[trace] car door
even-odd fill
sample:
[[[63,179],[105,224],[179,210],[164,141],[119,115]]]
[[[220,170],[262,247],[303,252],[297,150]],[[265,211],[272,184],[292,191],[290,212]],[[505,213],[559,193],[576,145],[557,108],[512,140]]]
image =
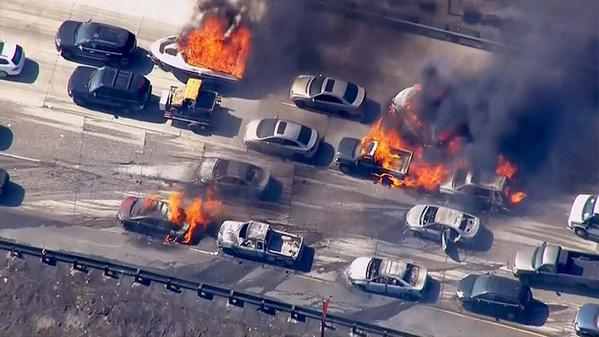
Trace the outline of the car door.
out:
[[[332,95],[324,93],[324,94],[317,95],[314,99],[315,107],[324,110],[335,112],[344,108],[343,102],[338,98]]]
[[[367,282],[367,287],[366,285],[367,290],[371,291],[372,292],[383,294],[386,292],[386,278],[382,276],[378,276]]]
[[[388,280],[389,282],[386,289],[387,293],[388,294],[394,296],[400,296],[405,294],[408,290],[408,289],[404,283],[400,280],[394,277],[390,277]]]
[[[599,215],[595,214],[594,216],[588,219],[588,224],[587,231],[588,235],[596,239],[599,239]]]
[[[439,224],[435,223],[431,223],[425,226],[425,236],[430,239],[435,241],[439,241],[441,239],[441,235],[443,231],[443,226]]]
[[[98,60],[102,60],[103,56],[99,53],[97,53],[96,47],[97,47],[96,43],[93,41],[88,41],[79,45],[75,53],[82,57]]]
[[[283,151],[288,155],[292,155],[296,153],[303,154],[304,154],[303,148],[296,142],[288,139],[283,139],[282,142]]]

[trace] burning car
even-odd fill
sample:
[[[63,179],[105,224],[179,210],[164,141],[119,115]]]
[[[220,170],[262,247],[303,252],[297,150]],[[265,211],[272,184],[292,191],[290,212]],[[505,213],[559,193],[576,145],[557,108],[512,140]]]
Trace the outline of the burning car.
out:
[[[229,26],[226,19],[215,14],[205,19],[200,27],[187,31],[180,35],[167,36],[154,42],[150,49],[151,59],[158,65],[166,70],[179,70],[189,76],[231,82],[237,82],[244,76],[246,60],[249,54],[250,32],[246,26],[234,25]]]
[[[470,170],[459,168],[454,171],[453,175],[440,186],[439,190],[443,194],[460,198],[474,200],[484,205],[494,207],[503,208],[506,203],[503,192],[506,187],[507,178],[479,170]]]
[[[117,213],[117,222],[122,225],[126,229],[154,236],[161,236],[165,237],[165,241],[170,243],[174,242],[191,243],[199,229],[206,229],[207,225],[212,221],[215,214],[220,208],[221,202],[209,196],[207,200],[197,198],[187,207],[182,207],[182,194],[178,192],[172,192],[169,197],[168,201],[161,201],[154,195],[150,195],[144,198],[132,197],[127,197],[121,204]]]

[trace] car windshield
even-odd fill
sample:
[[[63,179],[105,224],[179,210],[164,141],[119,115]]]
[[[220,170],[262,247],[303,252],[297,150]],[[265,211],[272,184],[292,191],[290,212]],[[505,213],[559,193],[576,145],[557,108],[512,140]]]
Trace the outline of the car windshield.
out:
[[[305,126],[301,126],[300,132],[297,140],[302,144],[304,145],[308,145],[309,142],[312,134],[312,130],[309,128]]]
[[[459,187],[464,185],[465,183],[467,172],[464,170],[457,170],[454,176],[452,183],[453,187]]]
[[[325,79],[326,78],[322,76],[318,76],[314,78],[314,79],[311,83],[309,88],[310,96],[313,97],[321,93],[322,89],[322,86]]]
[[[434,223],[438,209],[439,208],[430,206],[428,207],[427,207],[423,215],[422,220],[423,225],[428,225],[426,224]]]
[[[466,216],[462,216],[460,223],[459,228],[461,231],[465,231],[469,223],[470,219],[470,217]]]
[[[88,82],[88,87],[91,89],[89,90],[93,90],[100,87],[102,83],[102,78],[103,76],[102,71],[96,70],[95,70],[90,77],[89,84]]]
[[[585,221],[593,215],[593,211],[595,207],[597,197],[590,197],[586,202],[584,206],[583,205],[582,216],[583,221]]]
[[[225,175],[226,175],[227,169],[229,167],[229,163],[231,163],[227,160],[219,159],[216,164],[215,166],[214,173],[214,178],[218,179],[219,178]]]
[[[244,223],[240,229],[239,236],[241,239],[245,239],[247,236],[248,229],[249,225],[249,221],[248,223]]]
[[[272,119],[265,119],[261,121],[260,122],[257,128],[257,136],[261,138],[269,137],[274,135],[274,132],[276,124],[276,120]]]
[[[16,48],[15,53],[12,59],[12,63],[16,65],[20,62],[23,54],[23,50],[21,46],[17,45]]]
[[[382,261],[381,259],[377,258],[373,258],[369,263],[367,267],[367,279],[371,279],[379,275],[380,268]]]
[[[78,45],[93,40],[94,36],[97,32],[97,25],[90,23],[85,22],[87,23],[83,23],[78,26],[75,32],[75,43]]]
[[[263,171],[259,168],[258,167],[250,166],[247,171],[247,173],[246,180],[255,184],[259,183],[261,181],[262,177],[262,173]]]
[[[358,92],[358,88],[357,85],[350,83],[348,83],[347,88],[343,97],[347,102],[352,103],[356,100]]]

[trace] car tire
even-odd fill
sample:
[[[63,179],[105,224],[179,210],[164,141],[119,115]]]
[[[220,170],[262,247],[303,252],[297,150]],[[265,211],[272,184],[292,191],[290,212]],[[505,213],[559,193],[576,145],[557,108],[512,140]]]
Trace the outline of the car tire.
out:
[[[576,235],[582,238],[586,238],[588,234],[586,230],[582,228],[576,228],[574,231]]]
[[[412,233],[414,237],[421,239],[423,238],[423,236],[421,232],[416,230],[412,230]]]
[[[305,109],[306,107],[306,106],[305,102],[304,102],[300,100],[295,100],[294,102],[297,107],[301,109]]]
[[[341,164],[343,165],[339,165],[339,170],[344,173],[347,174],[351,173],[349,172],[351,171],[349,166],[347,165]]]
[[[71,60],[73,55],[72,54],[70,51],[66,50],[62,50],[60,53],[63,58],[69,60]]]
[[[229,248],[222,248],[221,247],[220,252],[225,255],[233,256],[235,255],[233,250]]]
[[[8,73],[4,71],[0,71],[0,79],[3,79],[7,77],[8,75]]]
[[[514,321],[516,317],[516,315],[514,313],[510,312],[509,311],[506,315],[506,318],[511,321]]]
[[[76,105],[84,107],[85,105],[85,100],[79,98],[73,97],[73,101]]]

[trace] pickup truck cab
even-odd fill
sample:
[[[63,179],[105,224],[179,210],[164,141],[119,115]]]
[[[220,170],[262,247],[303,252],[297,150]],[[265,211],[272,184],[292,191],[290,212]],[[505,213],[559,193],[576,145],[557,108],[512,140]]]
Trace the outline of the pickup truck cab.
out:
[[[500,208],[505,207],[506,201],[503,192],[506,187],[507,181],[505,177],[499,176],[489,172],[484,172],[476,170],[456,169],[453,174],[449,179],[442,183],[439,189],[440,193],[453,197],[466,200],[471,200],[485,206]]]
[[[575,199],[571,208],[568,220],[568,228],[574,232],[578,236],[584,239],[592,239],[599,240],[599,202],[597,202],[598,197],[597,195],[583,194],[579,194]]]
[[[403,179],[407,173],[413,155],[411,151],[400,149],[388,148],[390,155],[383,158],[377,155],[377,151],[381,151],[381,144],[379,141],[370,139],[361,141],[353,138],[343,137],[339,144],[335,158],[335,162],[343,172],[348,172],[352,169],[357,169],[365,171],[371,174],[389,174],[398,179]]]
[[[515,259],[515,263],[512,271],[514,275],[523,281],[530,282],[544,283],[577,286],[584,286],[590,288],[599,288],[599,255],[575,251],[570,251],[558,246],[543,243],[543,244],[535,248],[523,250],[518,252]]]
[[[253,259],[262,260],[283,266],[293,266],[300,260],[304,244],[303,238],[297,235],[276,230],[266,223],[255,221],[248,221],[244,222],[236,221],[225,221],[220,227],[217,240],[217,244],[221,251],[227,254],[249,257]]]

